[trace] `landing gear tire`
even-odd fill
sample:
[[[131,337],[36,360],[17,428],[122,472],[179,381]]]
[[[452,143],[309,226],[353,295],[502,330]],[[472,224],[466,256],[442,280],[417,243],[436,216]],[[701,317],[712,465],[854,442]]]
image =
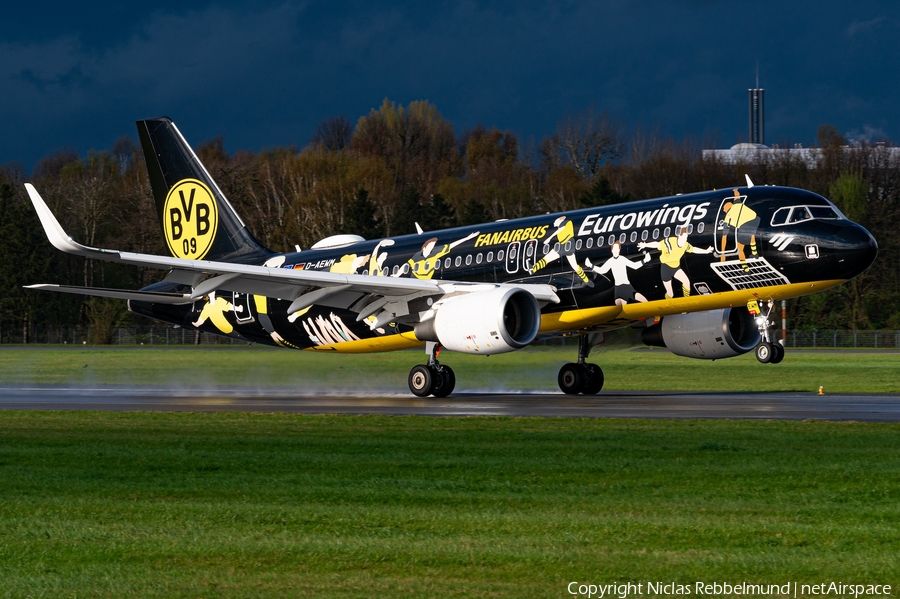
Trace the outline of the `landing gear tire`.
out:
[[[785,355],[785,348],[781,344],[776,342],[777,343],[772,344],[773,354],[770,363],[774,364],[778,364],[784,359]]]
[[[774,349],[772,344],[764,341],[757,345],[755,352],[757,360],[761,363],[771,363],[777,350]]]
[[[456,381],[454,371],[448,366],[442,365],[437,368],[432,395],[442,398],[448,396],[454,389]]]
[[[426,397],[432,393],[435,386],[435,373],[426,365],[416,365],[411,370],[409,374],[408,381],[409,388],[412,393],[419,397]]]
[[[601,368],[595,364],[584,364],[588,375],[588,380],[582,391],[583,394],[588,395],[593,395],[597,393],[602,389],[604,382],[604,375]]]
[[[568,363],[561,368],[558,375],[558,385],[563,392],[570,395],[575,395],[582,392],[589,380],[589,376],[588,369],[583,365],[576,363]]]

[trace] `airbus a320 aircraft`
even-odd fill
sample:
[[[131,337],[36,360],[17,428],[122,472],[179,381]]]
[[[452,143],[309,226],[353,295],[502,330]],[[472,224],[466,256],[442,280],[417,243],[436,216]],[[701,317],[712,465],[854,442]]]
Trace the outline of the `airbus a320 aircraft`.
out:
[[[558,386],[567,394],[597,394],[605,381],[600,367],[585,360],[609,330],[637,326],[644,342],[690,358],[720,359],[755,350],[759,362],[778,363],[784,356],[784,347],[772,340],[769,314],[776,300],[818,292],[846,281],[870,267],[878,246],[868,231],[849,220],[824,197],[799,189],[748,184],[734,189],[690,194],[367,241],[355,235],[332,235],[306,250],[284,253],[267,249],[255,240],[170,118],[158,118],[136,122],[162,229],[171,257],[86,247],[69,238],[32,184],[25,185],[51,243],[60,250],[85,257],[168,270],[163,280],[138,291],[45,285],[30,288],[126,299],[132,312],[165,322],[256,343],[325,352],[376,352],[425,347],[428,363],[414,366],[407,381],[414,395],[445,397],[454,390],[455,374],[437,359],[441,349],[487,355],[519,350],[543,335],[578,335],[577,360],[560,368]]]

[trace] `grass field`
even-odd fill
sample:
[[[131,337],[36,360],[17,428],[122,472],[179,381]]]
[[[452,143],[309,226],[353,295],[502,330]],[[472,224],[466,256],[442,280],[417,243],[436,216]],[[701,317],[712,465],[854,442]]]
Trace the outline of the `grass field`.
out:
[[[407,392],[406,379],[410,366],[424,361],[424,353],[407,351],[384,354],[338,355],[241,346],[204,349],[188,348],[157,349],[146,347],[124,348],[6,349],[0,352],[0,384],[126,384],[192,386],[238,385],[249,386],[285,386],[330,393],[361,389],[374,392]],[[816,391],[822,385],[827,392],[900,392],[900,352],[844,353],[790,351],[780,365],[760,365],[751,354],[714,362],[677,357],[665,350],[627,351],[595,351],[590,360],[603,366],[608,390],[745,391]],[[556,377],[560,365],[575,359],[574,347],[541,347],[490,357],[445,353],[440,358],[457,372],[457,390],[557,390]]]
[[[900,426],[845,423],[308,416],[296,415],[0,412],[0,597],[561,597],[569,582],[656,581],[845,582],[900,585]]]

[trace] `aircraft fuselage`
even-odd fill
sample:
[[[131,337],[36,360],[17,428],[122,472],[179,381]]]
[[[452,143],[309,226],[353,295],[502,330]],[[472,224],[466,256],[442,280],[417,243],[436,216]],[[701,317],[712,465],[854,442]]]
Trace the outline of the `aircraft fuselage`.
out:
[[[686,312],[741,306],[752,300],[776,300],[808,294],[836,285],[864,271],[874,259],[878,245],[864,228],[848,220],[825,198],[804,190],[766,185],[683,195],[516,219],[360,242],[335,248],[302,250],[269,258],[265,265],[287,269],[472,282],[552,285],[561,301],[542,308],[541,333],[614,329],[645,319]],[[215,295],[184,306],[130,301],[131,311],[166,322],[259,343],[302,349],[361,352],[390,350],[422,345],[408,326],[391,322],[372,330],[368,319],[357,320],[359,305],[313,305],[287,315],[292,298],[274,298],[220,290]],[[181,291],[185,286],[163,281],[145,289],[159,291]]]

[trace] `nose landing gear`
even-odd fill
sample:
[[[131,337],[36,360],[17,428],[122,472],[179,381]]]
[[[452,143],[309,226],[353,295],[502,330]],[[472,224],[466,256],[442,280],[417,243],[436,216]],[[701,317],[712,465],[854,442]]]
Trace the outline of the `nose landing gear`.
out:
[[[408,379],[409,390],[418,397],[426,397],[430,395],[437,397],[447,397],[454,389],[456,380],[453,370],[448,366],[440,364],[437,359],[441,349],[440,344],[430,342],[425,346],[429,354],[428,364],[415,366],[411,369]]]
[[[558,376],[558,385],[563,392],[572,395],[581,394],[592,395],[597,393],[602,389],[604,382],[604,376],[600,367],[595,364],[586,364],[585,362],[596,339],[596,333],[579,335],[578,362],[565,364],[560,370]]]
[[[775,322],[768,320],[775,303],[769,299],[765,304],[765,314],[763,314],[761,308],[755,300],[748,303],[748,310],[755,315],[755,319],[761,336],[761,341],[756,347],[755,352],[757,360],[761,363],[765,363],[778,364],[785,358],[785,350],[782,344],[772,340],[770,332]]]

